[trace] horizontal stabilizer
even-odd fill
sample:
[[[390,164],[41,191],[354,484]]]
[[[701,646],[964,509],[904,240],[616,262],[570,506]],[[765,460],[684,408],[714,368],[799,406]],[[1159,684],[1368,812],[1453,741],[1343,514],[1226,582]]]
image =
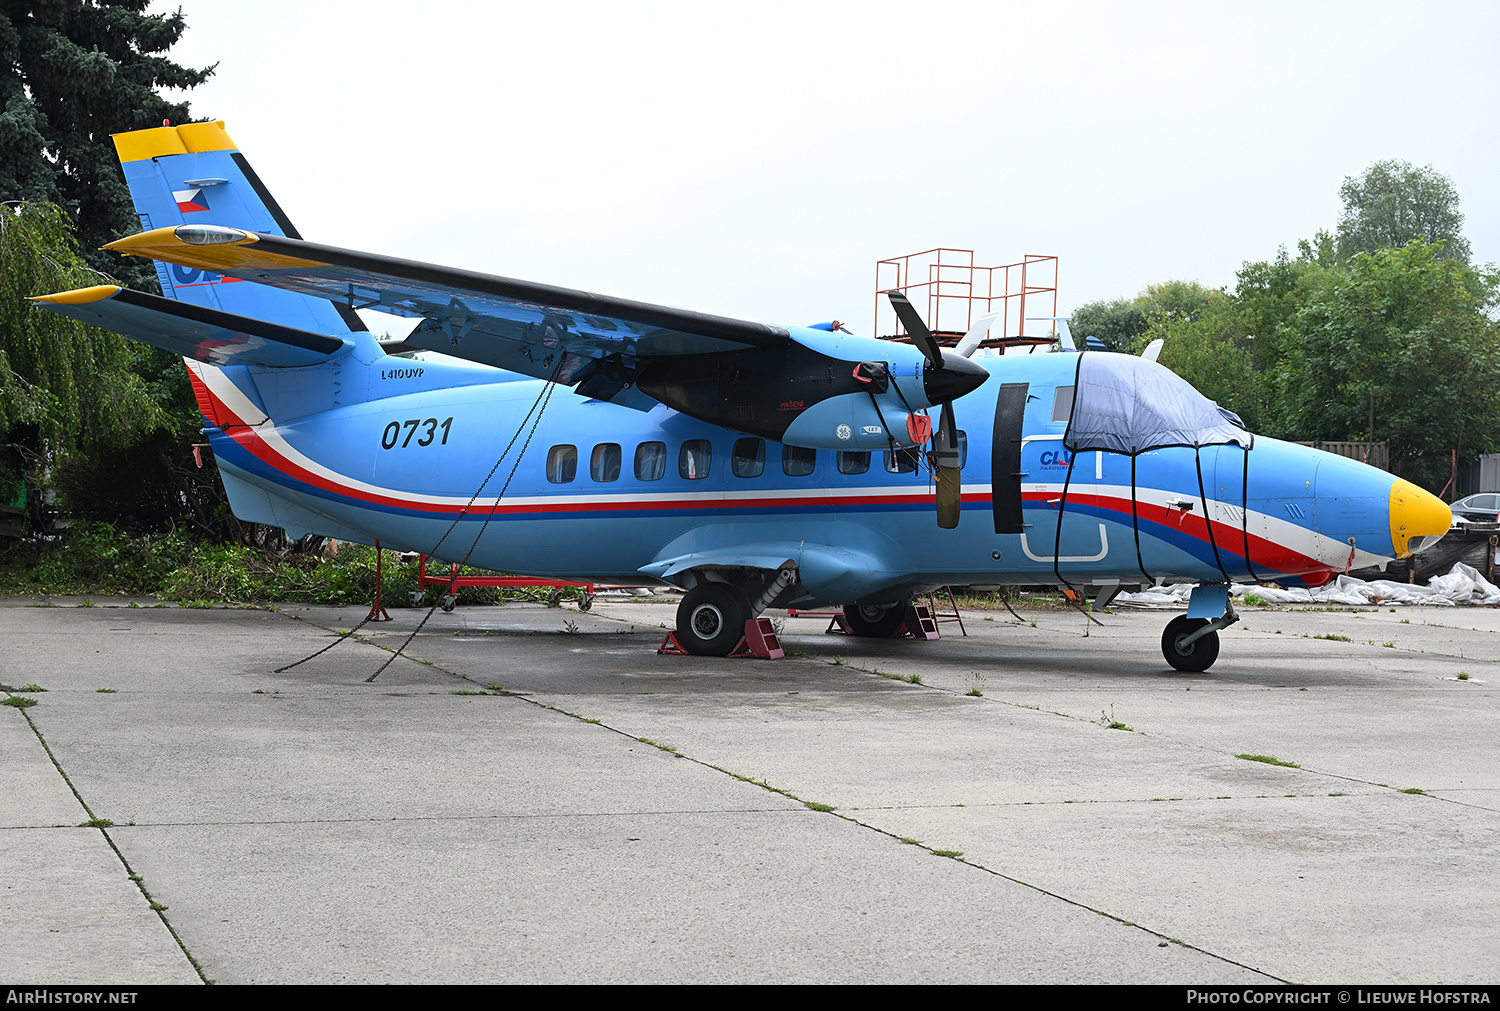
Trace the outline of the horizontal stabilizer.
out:
[[[32,298],[42,308],[211,365],[257,365],[275,367],[294,367],[320,364],[352,346],[348,340],[277,325],[184,302],[155,296],[112,285],[103,285]]]

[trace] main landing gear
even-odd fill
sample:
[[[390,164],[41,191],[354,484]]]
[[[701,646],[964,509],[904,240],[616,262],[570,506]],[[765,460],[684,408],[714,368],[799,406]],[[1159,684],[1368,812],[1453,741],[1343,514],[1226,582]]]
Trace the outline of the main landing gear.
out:
[[[744,634],[745,623],[751,616],[749,603],[744,594],[730,584],[718,582],[701,582],[687,591],[677,610],[677,638],[683,648],[694,654],[709,656],[727,656]]]
[[[846,620],[852,633],[857,637],[886,638],[892,635],[906,618],[906,607],[897,605],[868,605],[846,604],[843,608]]]

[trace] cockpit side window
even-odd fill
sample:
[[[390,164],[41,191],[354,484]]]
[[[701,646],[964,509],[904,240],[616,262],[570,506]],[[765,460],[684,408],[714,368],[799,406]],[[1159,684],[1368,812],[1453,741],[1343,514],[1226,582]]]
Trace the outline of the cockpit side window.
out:
[[[1054,403],[1051,420],[1055,423],[1067,423],[1071,418],[1074,400],[1075,386],[1060,386],[1055,389]]]

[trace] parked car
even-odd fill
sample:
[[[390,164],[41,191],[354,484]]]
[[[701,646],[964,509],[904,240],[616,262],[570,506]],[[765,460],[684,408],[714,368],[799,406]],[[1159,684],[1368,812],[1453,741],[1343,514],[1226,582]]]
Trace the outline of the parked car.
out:
[[[1466,497],[1452,504],[1451,508],[1456,522],[1474,522],[1495,523],[1500,517],[1500,493],[1481,493]]]

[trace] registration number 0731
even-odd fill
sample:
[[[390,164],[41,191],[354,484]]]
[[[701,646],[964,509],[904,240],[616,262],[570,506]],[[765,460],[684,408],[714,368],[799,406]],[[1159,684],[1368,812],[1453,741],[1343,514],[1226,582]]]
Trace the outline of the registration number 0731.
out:
[[[435,441],[440,445],[446,445],[454,418],[450,417],[441,421],[432,417],[424,420],[412,419],[389,422],[382,433],[381,443],[383,449],[390,450],[399,446],[404,449],[411,444],[419,430],[423,432],[422,437],[416,439],[416,445],[423,447],[431,446]],[[441,440],[437,439],[441,430]]]

